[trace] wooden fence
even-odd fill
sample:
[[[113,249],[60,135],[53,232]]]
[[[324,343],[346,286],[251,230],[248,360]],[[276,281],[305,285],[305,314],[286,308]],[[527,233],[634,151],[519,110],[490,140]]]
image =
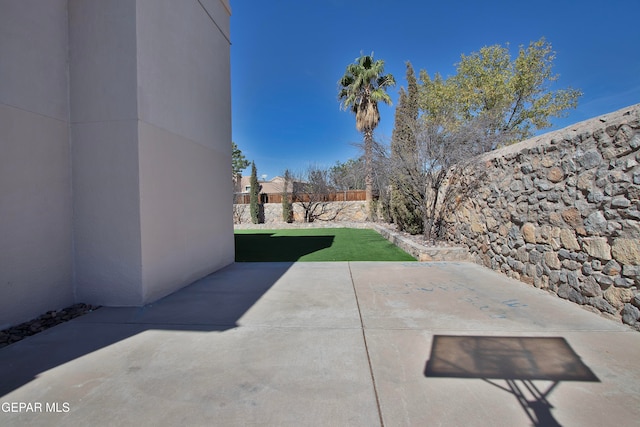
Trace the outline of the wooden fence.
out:
[[[366,201],[366,195],[365,190],[347,190],[345,191],[339,191],[323,195],[321,200],[329,202],[352,201]],[[260,203],[282,203],[282,193],[260,193]],[[236,193],[234,203],[239,204],[250,204],[250,195],[245,193]],[[311,196],[307,194],[299,194],[294,198],[293,202],[308,202]]]

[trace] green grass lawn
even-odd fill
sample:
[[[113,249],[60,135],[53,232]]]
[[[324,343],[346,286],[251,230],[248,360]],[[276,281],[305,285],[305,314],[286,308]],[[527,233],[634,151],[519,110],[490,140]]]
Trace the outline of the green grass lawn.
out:
[[[400,249],[373,230],[367,229],[332,228],[313,228],[309,229],[253,230],[235,230],[235,261],[240,262],[316,261],[415,261],[415,258]]]

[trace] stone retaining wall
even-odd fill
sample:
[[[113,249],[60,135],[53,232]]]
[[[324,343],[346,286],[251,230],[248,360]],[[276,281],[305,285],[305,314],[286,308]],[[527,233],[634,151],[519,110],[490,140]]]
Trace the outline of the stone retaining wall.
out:
[[[537,287],[547,289],[566,299],[618,317],[625,323],[640,329],[640,187],[640,104],[522,142],[491,153],[481,159],[489,173],[477,195],[460,207],[448,221],[447,240],[467,247],[474,261]]]
[[[469,261],[469,256],[467,248],[446,246],[426,246],[416,242],[389,228],[380,224],[372,223],[371,227],[396,246],[413,256],[419,261]]]
[[[364,201],[350,201],[346,202],[332,202],[324,204],[324,212],[316,222],[330,221],[353,222],[362,222],[366,221],[366,210]],[[263,205],[264,209],[264,224],[284,223],[282,216],[282,203],[268,203]],[[234,223],[239,224],[251,224],[249,204],[243,205],[234,205]],[[302,223],[304,220],[304,212],[300,203],[293,203],[294,223]],[[320,213],[320,208],[316,211]]]

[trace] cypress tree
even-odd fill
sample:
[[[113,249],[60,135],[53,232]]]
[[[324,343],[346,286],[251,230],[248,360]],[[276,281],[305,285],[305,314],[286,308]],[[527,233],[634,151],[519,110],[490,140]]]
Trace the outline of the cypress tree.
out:
[[[418,95],[418,86],[414,71],[410,62],[406,62],[406,68],[407,90],[401,89],[398,105],[396,109],[394,127],[392,134],[391,151],[393,169],[391,179],[391,199],[390,203],[391,215],[399,230],[415,234],[422,233],[424,225],[420,212],[416,208],[416,203],[424,203],[419,195],[414,192],[410,183],[411,177],[418,173],[417,166],[412,161],[413,155],[417,149],[417,138],[416,134],[419,114]]]
[[[251,165],[250,190],[250,212],[252,221],[254,224],[258,224],[260,215],[259,196],[259,184],[257,178],[257,170],[254,161]]]

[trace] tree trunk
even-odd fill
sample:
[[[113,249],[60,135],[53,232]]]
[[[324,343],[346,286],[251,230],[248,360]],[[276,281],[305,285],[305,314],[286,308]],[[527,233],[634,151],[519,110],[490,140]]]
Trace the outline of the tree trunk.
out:
[[[372,155],[373,134],[373,130],[364,130],[365,156],[365,201],[366,199],[365,207],[367,214],[367,220],[370,221],[373,217],[371,210],[373,205],[373,178]]]

